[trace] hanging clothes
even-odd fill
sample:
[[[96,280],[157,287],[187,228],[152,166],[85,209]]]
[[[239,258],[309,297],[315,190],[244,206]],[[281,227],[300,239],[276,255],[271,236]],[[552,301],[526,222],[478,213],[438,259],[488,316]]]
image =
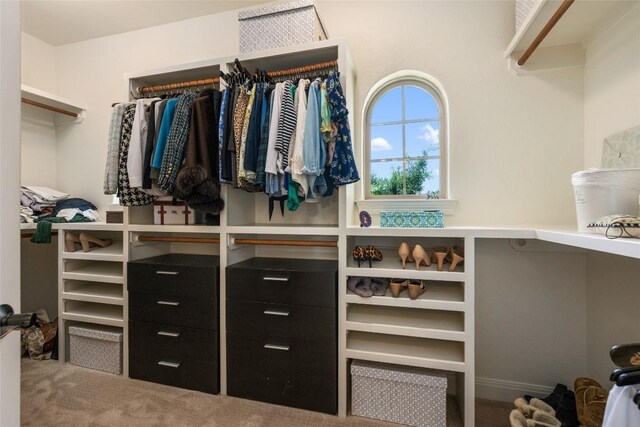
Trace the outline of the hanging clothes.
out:
[[[225,151],[224,140],[225,142],[225,125],[230,93],[231,89],[227,88],[222,91],[222,99],[220,109],[220,113],[218,121],[218,178],[219,182],[229,183],[224,177],[225,174],[223,170]]]
[[[142,177],[142,188],[143,190],[152,188],[151,187],[150,173],[152,156],[157,133],[156,122],[157,124],[156,116],[158,109],[157,107],[161,100],[154,100],[149,107],[149,114],[147,138],[145,146],[144,156],[142,168],[143,168]]]
[[[158,187],[170,193],[174,191],[176,178],[184,159],[184,152],[188,134],[190,117],[193,103],[196,97],[194,93],[184,93],[179,96],[174,116],[162,161],[158,179]]]
[[[332,108],[332,121],[336,124],[337,130],[335,148],[332,159],[330,176],[336,186],[340,186],[359,181],[359,176],[354,156],[350,130],[348,120],[348,110],[339,79],[339,73],[331,70],[326,82],[329,101]]]
[[[126,104],[123,115],[122,127],[120,140],[119,159],[118,184],[118,194],[120,205],[125,206],[139,206],[151,204],[155,198],[147,194],[136,188],[130,188],[127,167],[129,145],[131,137],[131,132],[136,105],[137,104],[133,102]]]
[[[286,80],[283,84],[283,93],[280,112],[278,122],[278,129],[275,150],[279,152],[277,159],[278,172],[283,173],[287,169],[289,156],[289,147],[292,135],[296,126],[296,112],[294,108],[294,100],[291,93],[292,89],[292,83]]]
[[[142,187],[143,179],[143,162],[147,139],[149,116],[150,118],[149,105],[156,99],[148,99],[146,98],[137,100],[131,134],[131,139],[129,147],[129,153],[127,166],[128,170],[130,184],[131,188]]]
[[[255,184],[265,190],[265,168],[268,148],[272,100],[273,91],[269,90],[268,85],[265,84],[265,88],[263,94],[262,109],[260,119],[260,134],[259,145],[257,150],[256,171]]]
[[[279,120],[284,92],[284,87],[282,83],[277,83],[272,93],[272,98],[271,102],[272,108],[270,116],[269,134],[265,165],[265,193],[271,196],[281,196],[280,177],[277,164],[278,157],[278,153],[275,148],[279,130]]]
[[[107,149],[107,157],[105,169],[104,183],[103,190],[106,195],[116,194],[118,189],[118,171],[120,140],[122,125],[123,115],[126,104],[122,103],[118,103],[112,108],[112,112],[109,130]]]
[[[602,427],[615,427],[640,426],[640,409],[637,404],[633,401],[636,393],[640,392],[640,385],[619,386],[614,385],[608,396],[605,408],[605,412],[603,420]]]
[[[294,134],[294,141],[292,149],[291,164],[289,168],[291,175],[292,181],[298,184],[301,191],[301,195],[306,198],[308,187],[308,176],[301,171],[304,167],[303,152],[303,144],[307,110],[307,100],[306,89],[310,80],[300,79],[296,93],[297,103],[297,125]]]
[[[311,203],[318,202],[322,192],[325,187],[323,174],[326,157],[326,152],[320,129],[321,118],[320,79],[316,79],[309,87],[309,93],[303,141],[303,159],[304,165],[301,172],[308,175],[308,182],[307,195],[305,201]],[[318,192],[315,187],[321,187]],[[316,184],[318,180],[322,181]]]
[[[253,85],[255,90],[254,102],[247,131],[246,145],[244,153],[244,160],[243,164],[245,176],[245,180],[249,183],[253,185],[255,190],[259,191],[259,188],[255,186],[255,181],[257,166],[257,161],[258,149],[260,141],[260,124],[262,108],[264,85],[263,83],[257,83]]]
[[[159,176],[159,173],[162,163],[167,141],[171,130],[171,126],[175,115],[175,109],[179,99],[169,99],[166,103],[162,117],[156,147],[153,155],[152,168],[150,173],[151,179],[157,180]]]

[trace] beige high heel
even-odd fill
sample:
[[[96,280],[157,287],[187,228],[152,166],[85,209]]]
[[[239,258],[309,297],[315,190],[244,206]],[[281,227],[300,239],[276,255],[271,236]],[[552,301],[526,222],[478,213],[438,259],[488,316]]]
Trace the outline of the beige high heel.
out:
[[[451,263],[450,268],[449,266],[449,271],[454,271],[457,265],[464,263],[464,250],[461,246],[454,245],[449,253],[448,259]]]
[[[411,252],[409,246],[406,242],[402,242],[399,248],[398,253],[402,263],[402,268],[405,269],[405,267],[406,261],[413,262],[414,262],[414,258],[412,257]]]
[[[420,264],[424,265],[429,266],[431,265],[431,261],[430,258],[427,253],[422,246],[418,245],[416,245],[413,250],[412,254],[416,264],[416,269],[419,270]]]
[[[391,279],[389,286],[391,293],[394,298],[397,298],[402,291],[407,288],[408,284],[408,280],[402,279]]]
[[[416,299],[426,291],[426,286],[422,280],[418,280],[412,279],[407,282],[409,283],[408,284],[409,296],[411,300],[415,300]]]
[[[437,246],[433,248],[433,261],[438,263],[437,264],[437,271],[442,271],[444,262],[446,257],[448,253],[449,252],[447,248],[443,246]]]
[[[82,246],[84,252],[88,252],[92,250],[90,244],[94,244],[103,248],[111,245],[114,242],[110,239],[99,239],[94,236],[84,232],[81,232],[79,236],[79,240]]]
[[[67,232],[65,234],[65,243],[67,252],[75,252],[76,250],[76,243],[81,243],[79,237],[73,233]]]

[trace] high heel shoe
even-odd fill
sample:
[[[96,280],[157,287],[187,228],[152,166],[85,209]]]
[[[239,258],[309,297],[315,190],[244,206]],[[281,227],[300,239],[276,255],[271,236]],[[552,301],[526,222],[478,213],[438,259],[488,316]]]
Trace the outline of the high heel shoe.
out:
[[[75,234],[69,232],[65,232],[65,240],[66,250],[69,252],[75,252],[76,250],[76,243],[81,243],[79,237]]]
[[[408,284],[409,296],[411,300],[415,300],[416,299],[422,294],[426,291],[426,286],[422,280],[416,280],[412,279],[408,281]]]
[[[416,264],[416,268],[418,271],[421,264],[423,265],[430,266],[431,262],[430,258],[427,253],[422,246],[418,245],[416,245],[413,250],[412,254]]]
[[[434,262],[437,262],[437,271],[442,271],[444,262],[446,257],[447,257],[448,252],[449,252],[447,248],[443,246],[435,246],[433,249],[433,253],[432,257]]]
[[[408,284],[408,280],[402,279],[391,279],[389,286],[391,290],[391,293],[394,298],[397,298],[401,292],[405,289],[407,289]]]
[[[352,252],[353,259],[358,262],[358,266],[359,268],[362,261],[366,261],[366,257],[365,250],[362,246],[355,246]]]
[[[464,259],[464,251],[462,247],[454,245],[449,253],[447,258],[451,263],[450,268],[449,266],[449,271],[454,271],[457,265],[463,263]]]
[[[369,262],[369,266],[371,269],[372,265],[371,262],[374,261],[382,261],[383,257],[383,256],[382,252],[372,245],[368,245],[365,249],[365,255]]]
[[[398,253],[402,263],[402,268],[405,269],[405,267],[406,261],[413,262],[414,262],[414,258],[412,257],[411,252],[409,246],[406,242],[402,242],[399,248]]]
[[[110,239],[99,239],[92,235],[84,232],[80,232],[79,239],[82,246],[83,251],[88,252],[92,250],[90,244],[94,244],[103,248],[109,246],[114,242]]]

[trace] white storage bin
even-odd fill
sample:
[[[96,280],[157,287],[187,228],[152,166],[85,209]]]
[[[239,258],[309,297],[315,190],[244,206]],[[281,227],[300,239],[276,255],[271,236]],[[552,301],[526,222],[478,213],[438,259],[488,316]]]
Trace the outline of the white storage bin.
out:
[[[445,374],[441,371],[364,361],[353,361],[351,365],[352,391],[352,414],[354,415],[414,426],[446,427],[446,398],[447,380]]]
[[[579,232],[591,232],[587,228],[588,224],[596,221],[603,216],[618,214],[623,214],[637,216],[639,212],[640,182],[640,168],[635,169],[591,169],[574,173],[572,177],[572,183],[574,187],[578,228]]]
[[[122,348],[123,334],[121,328],[98,325],[93,325],[89,326],[69,326],[70,346],[70,363],[75,365],[116,374],[122,374]]]
[[[240,43],[239,49],[241,54],[264,50],[310,43],[328,38],[318,15],[313,0],[301,0],[239,12],[238,17],[240,29],[239,39]]]

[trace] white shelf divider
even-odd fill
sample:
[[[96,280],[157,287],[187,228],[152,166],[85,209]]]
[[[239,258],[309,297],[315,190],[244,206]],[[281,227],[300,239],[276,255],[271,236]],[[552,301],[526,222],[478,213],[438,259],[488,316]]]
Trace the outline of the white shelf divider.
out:
[[[85,252],[81,249],[74,252],[68,252],[65,245],[65,250],[62,254],[63,259],[91,260],[100,261],[124,262],[123,249],[123,241],[114,241],[112,245],[104,248],[100,247],[93,247],[90,252]]]
[[[73,281],[66,281],[64,290],[61,296],[66,300],[71,300],[91,302],[118,305],[123,305],[123,288],[119,284]]]
[[[98,324],[122,327],[124,323],[123,320],[123,307],[114,305],[100,304],[87,302],[85,303],[81,303],[69,309],[65,308],[62,314],[63,319]]]
[[[453,282],[442,282],[428,281],[426,284],[427,290],[415,300],[410,299],[406,290],[400,293],[399,297],[396,298],[392,297],[389,288],[384,296],[361,297],[347,290],[346,302],[350,304],[357,304],[399,307],[440,310],[461,311],[465,311],[464,294],[464,284]]]
[[[111,283],[123,283],[123,270],[122,263],[110,262],[93,262],[71,270],[66,270],[62,272],[62,279],[67,279],[98,282]]]

